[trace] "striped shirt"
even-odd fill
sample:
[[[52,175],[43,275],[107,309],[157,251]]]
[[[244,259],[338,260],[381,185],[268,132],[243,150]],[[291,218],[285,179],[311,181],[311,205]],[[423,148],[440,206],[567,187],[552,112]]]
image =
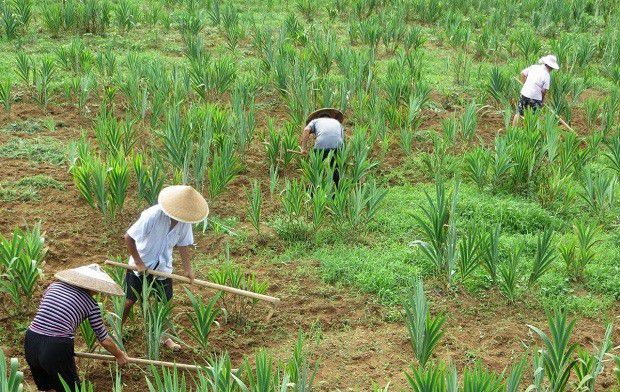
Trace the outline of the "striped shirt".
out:
[[[44,294],[37,312],[29,328],[31,331],[42,335],[54,337],[74,338],[75,329],[87,318],[99,341],[103,341],[108,335],[103,323],[100,309],[97,303],[87,291],[81,288],[65,283],[57,281],[51,284],[47,289]]]

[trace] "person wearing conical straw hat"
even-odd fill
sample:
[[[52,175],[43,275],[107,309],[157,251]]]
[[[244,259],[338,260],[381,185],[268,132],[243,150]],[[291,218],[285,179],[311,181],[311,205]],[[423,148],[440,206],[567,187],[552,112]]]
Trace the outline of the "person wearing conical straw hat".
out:
[[[534,111],[543,107],[545,101],[546,95],[550,87],[551,81],[551,74],[553,70],[558,70],[559,66],[555,55],[547,55],[540,58],[537,64],[532,65],[521,72],[521,79],[522,87],[518,104],[518,110],[513,119],[513,127],[518,124],[519,118],[523,116],[527,109]]]
[[[142,291],[142,285],[152,283],[159,300],[169,301],[173,298],[172,279],[168,278],[155,278],[147,273],[145,281],[144,271],[155,270],[167,273],[173,273],[173,249],[177,247],[183,264],[185,275],[193,281],[194,273],[191,267],[189,249],[194,243],[192,224],[201,222],[208,216],[209,210],[207,202],[200,193],[190,186],[182,185],[165,187],[159,194],[158,203],[142,212],[139,218],[127,231],[124,237],[130,258],[129,264],[137,267],[139,271],[128,271],[126,275],[126,299],[123,317],[124,323],[132,307],[138,299]],[[181,347],[168,336],[162,343],[167,347],[176,350]]]
[[[128,357],[110,338],[104,326],[99,306],[92,296],[98,293],[119,296],[125,295],[122,288],[96,264],[86,266],[60,271],[55,274],[56,281],[50,284],[43,295],[39,308],[26,333],[24,345],[26,359],[37,387],[41,391],[65,391],[60,378],[73,390],[79,390],[80,382],[74,358],[74,334],[77,327],[87,318],[100,344],[115,357],[120,365],[125,365],[128,361]]]
[[[322,152],[324,159],[331,155],[330,165],[334,171],[333,178],[335,184],[338,185],[339,181],[339,173],[335,164],[336,160],[336,155],[342,147],[344,143],[344,129],[343,125],[344,115],[340,110],[333,108],[322,108],[311,113],[306,120],[306,125],[302,132],[300,144],[302,154],[306,154],[311,134],[315,138],[313,150]]]

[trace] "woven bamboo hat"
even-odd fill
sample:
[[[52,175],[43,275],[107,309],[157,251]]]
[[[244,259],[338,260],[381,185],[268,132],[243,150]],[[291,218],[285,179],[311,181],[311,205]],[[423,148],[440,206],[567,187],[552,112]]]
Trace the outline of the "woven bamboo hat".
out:
[[[342,123],[344,119],[344,115],[339,109],[333,108],[321,108],[311,113],[308,117],[306,121],[306,125],[311,121],[317,118],[328,116],[337,120]]]
[[[209,215],[209,208],[207,203],[203,196],[191,186],[181,185],[165,187],[160,193],[158,199],[159,204],[166,215],[180,222],[187,223],[197,223],[202,221]]]
[[[119,296],[125,295],[122,289],[106,272],[102,270],[100,266],[96,264],[88,265],[60,271],[55,274],[56,279],[65,283],[85,289],[99,292],[105,294]]]

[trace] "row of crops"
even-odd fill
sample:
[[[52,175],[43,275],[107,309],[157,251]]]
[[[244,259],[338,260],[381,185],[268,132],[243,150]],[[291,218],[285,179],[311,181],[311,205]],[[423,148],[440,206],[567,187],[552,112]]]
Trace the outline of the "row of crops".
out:
[[[296,0],[290,3],[274,0],[251,4],[212,0],[75,0],[51,1],[12,0],[0,3],[0,35],[12,49],[6,78],[0,77],[0,104],[7,113],[20,104],[34,102],[43,110],[61,106],[93,121],[66,152],[69,173],[84,205],[100,213],[106,227],[136,203],[143,207],[155,204],[160,190],[167,184],[190,184],[207,196],[213,207],[229,198],[241,199],[246,220],[260,237],[269,225],[285,243],[304,242],[318,231],[335,232],[349,240],[376,235],[367,228],[383,207],[391,182],[434,181],[435,189],[429,192],[409,236],[431,269],[423,274],[454,291],[466,289],[471,281],[482,280],[512,304],[543,290],[544,277],[558,269],[574,287],[589,288],[589,270],[613,236],[620,171],[620,8],[617,0],[494,1],[490,0]],[[411,292],[403,295],[404,315],[414,356],[405,380],[414,392],[592,391],[615,386],[611,369],[620,362],[613,349],[611,324],[593,349],[571,343],[574,324],[562,311],[550,313],[547,333],[530,325],[540,345],[524,349],[523,357],[500,373],[476,363],[461,370],[438,359],[447,317],[431,314],[421,282]],[[228,354],[214,352],[211,335],[222,325],[247,326],[248,317],[259,314],[257,303],[221,292],[206,300],[186,289],[186,305],[144,300],[136,316],[144,326],[142,356],[160,360],[160,337],[181,332],[203,369],[192,376],[177,369],[149,369],[144,378],[149,391],[306,391],[322,389],[316,376],[319,361],[300,335],[288,360],[262,349],[234,366]],[[30,311],[43,275],[46,249],[40,224],[0,238],[0,296],[11,304],[7,314],[21,319]],[[536,230],[533,242],[504,243],[510,229],[498,224],[474,226],[462,225],[459,204],[463,181],[485,195],[510,195],[535,202],[558,219]],[[307,115],[317,107],[337,107],[346,113],[347,140],[333,167],[323,155],[311,151],[306,158],[297,154],[300,129]],[[526,114],[520,127],[510,127],[520,86],[513,76],[548,50],[558,57],[562,71],[555,73],[547,104],[552,111]],[[269,285],[226,259],[220,266],[203,273],[211,282],[265,294]],[[123,349],[127,332],[121,326],[124,298],[107,298],[100,306],[114,341]],[[8,366],[0,349],[0,391],[19,391],[23,376],[15,359]],[[95,334],[86,322],[80,326],[80,336],[88,351],[96,350]],[[110,368],[114,392],[123,391],[122,370]],[[203,231],[219,226],[214,214],[197,228]],[[182,319],[181,331],[170,331],[166,318]],[[129,43],[146,38],[155,55]],[[554,111],[578,131],[560,128]],[[338,187],[333,183],[334,169],[341,173]],[[122,284],[120,269],[109,271]],[[377,391],[389,391],[382,379]],[[86,382],[83,391],[98,387]],[[143,298],[153,289],[145,284]]]

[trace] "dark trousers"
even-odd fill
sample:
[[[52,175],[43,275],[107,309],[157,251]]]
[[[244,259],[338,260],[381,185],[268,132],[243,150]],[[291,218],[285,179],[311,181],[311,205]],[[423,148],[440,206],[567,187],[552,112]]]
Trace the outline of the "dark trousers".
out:
[[[315,151],[319,151],[322,152],[324,160],[328,158],[328,157],[331,151],[332,153],[329,163],[330,167],[333,171],[333,180],[335,185],[338,186],[340,177],[337,162],[337,154],[339,153],[339,149],[318,149]]]
[[[518,111],[521,116],[523,116],[526,109],[530,109],[534,112],[539,109],[543,106],[542,100],[537,100],[526,97],[522,95],[521,94],[518,104]]]
[[[170,301],[173,296],[173,286],[171,277],[162,280],[158,279],[151,275],[146,275],[147,284],[153,284],[153,287],[158,300],[163,300]],[[126,298],[131,301],[136,302],[142,294],[142,287],[144,280],[144,275],[137,276],[131,271],[127,271],[125,280],[127,288]]]
[[[64,392],[65,390],[60,380],[62,378],[72,391],[79,389],[80,382],[74,358],[74,339],[66,338],[52,337],[38,334],[28,329],[26,333],[24,345],[25,353],[25,357],[30,369],[37,388],[42,391],[54,390],[58,392]]]

